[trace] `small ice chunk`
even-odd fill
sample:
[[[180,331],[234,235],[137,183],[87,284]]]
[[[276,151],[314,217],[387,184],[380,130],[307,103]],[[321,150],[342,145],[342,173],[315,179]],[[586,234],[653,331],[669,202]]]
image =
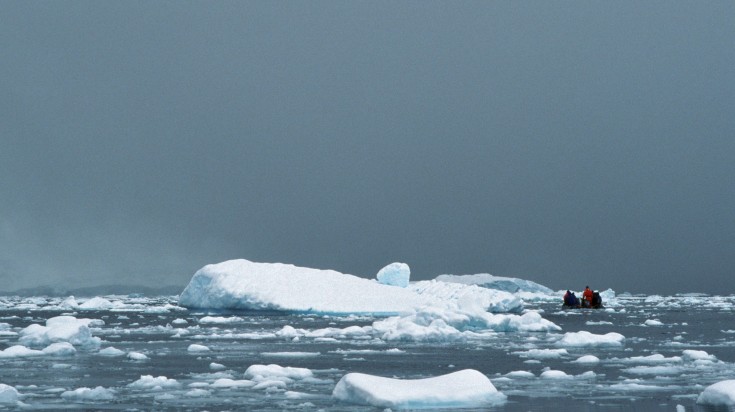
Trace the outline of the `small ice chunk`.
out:
[[[76,346],[85,346],[98,347],[101,342],[100,338],[92,336],[89,326],[104,324],[102,320],[82,319],[78,319],[72,316],[59,316],[50,318],[46,322],[46,326],[36,324],[32,324],[20,331],[20,343],[24,345],[37,347],[44,346],[57,342],[68,342]]]
[[[577,332],[569,332],[565,333],[561,340],[557,342],[557,346],[576,347],[601,346],[622,346],[625,339],[625,337],[618,333],[612,332],[602,335],[595,334],[585,331],[581,331]]]
[[[125,355],[125,352],[121,350],[114,347],[108,347],[99,351],[99,355],[112,357]]]
[[[187,349],[188,352],[193,353],[209,352],[210,348],[206,346],[197,344],[191,344]]]
[[[219,363],[211,362],[209,366],[210,369],[213,370],[217,371],[226,369],[225,365]]]
[[[297,338],[306,334],[306,331],[302,329],[298,329],[298,330],[293,327],[289,325],[285,325],[282,329],[276,332],[276,336],[283,338]]]
[[[486,376],[478,371],[470,369],[466,369],[454,373],[430,378],[411,380],[405,380],[381,377],[359,373],[350,373],[343,376],[334,388],[332,396],[336,399],[346,402],[385,408],[408,409],[437,408],[477,408],[504,403],[507,397],[498,391]]]
[[[569,379],[574,377],[560,370],[547,370],[543,372],[542,372],[540,376],[540,378],[547,379]]]
[[[70,356],[75,354],[76,350],[73,345],[68,342],[56,342],[58,343],[53,343],[42,350],[44,354],[52,356]]]
[[[228,378],[220,378],[215,381],[211,386],[213,388],[243,388],[255,386],[255,382],[248,380],[235,380]]]
[[[79,305],[78,304],[78,309],[83,310],[107,310],[111,309],[115,306],[110,300],[100,297],[94,297]]]
[[[0,404],[16,404],[19,398],[19,394],[15,387],[0,383]]]
[[[695,361],[700,360],[711,361],[715,361],[718,359],[713,355],[711,355],[705,351],[699,350],[684,350],[682,353],[682,358],[687,361]]]
[[[586,355],[578,358],[574,361],[571,362],[573,363],[588,364],[595,364],[600,362],[599,358],[593,355]]]
[[[191,397],[207,397],[211,396],[211,392],[205,389],[197,388],[198,389],[193,389],[186,392],[184,396]]]
[[[699,396],[697,400],[697,404],[720,406],[731,406],[735,405],[735,380],[723,380],[707,387]]]
[[[526,371],[522,371],[518,370],[520,371],[513,371],[506,374],[505,376],[509,378],[534,378],[535,376],[532,372]]]
[[[656,319],[648,319],[642,324],[645,326],[662,326],[664,325],[660,320]]]
[[[72,401],[109,401],[114,399],[114,391],[100,386],[93,389],[86,387],[78,388],[72,391],[66,391],[61,394],[61,398]]]
[[[285,367],[274,364],[268,365],[252,365],[244,372],[244,377],[259,382],[271,379],[281,380],[288,382],[295,380],[309,378],[313,377],[313,372],[307,368]]]
[[[410,268],[406,263],[394,262],[381,269],[377,274],[377,279],[380,284],[402,287],[407,287],[409,283],[410,273]]]
[[[134,361],[141,361],[149,359],[145,354],[138,352],[130,352],[127,354],[127,358]]]
[[[171,322],[171,324],[176,325],[183,325],[188,324],[188,321],[184,319],[178,318]]]
[[[200,324],[225,324],[242,322],[244,320],[240,317],[235,316],[225,317],[209,316],[205,316],[198,320]]]
[[[166,389],[178,388],[181,384],[174,379],[170,379],[164,376],[154,377],[151,375],[141,375],[140,379],[128,384],[128,387],[135,389],[146,390],[159,391]]]
[[[525,357],[537,359],[558,359],[568,355],[567,349],[531,349],[526,351],[513,352],[513,354],[516,354],[522,357]]]
[[[45,353],[41,352],[43,351],[30,349],[22,345],[15,345],[0,351],[0,358],[15,358],[24,357],[41,356]]]

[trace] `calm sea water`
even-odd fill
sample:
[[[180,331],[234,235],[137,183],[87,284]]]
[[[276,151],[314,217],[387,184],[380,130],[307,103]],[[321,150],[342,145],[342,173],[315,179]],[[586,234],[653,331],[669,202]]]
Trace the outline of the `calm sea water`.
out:
[[[330,398],[333,387],[343,374],[354,372],[407,379],[431,377],[467,368],[477,369],[487,375],[498,389],[508,396],[507,404],[486,410],[511,411],[573,410],[578,411],[628,411],[675,410],[679,404],[689,411],[719,410],[696,405],[696,398],[708,384],[735,377],[735,297],[619,298],[614,310],[561,311],[557,302],[529,303],[527,307],[543,311],[543,316],[564,328],[560,333],[500,333],[491,339],[457,342],[387,342],[366,337],[326,339],[302,338],[296,341],[272,336],[286,325],[309,330],[370,325],[374,319],[368,317],[348,318],[253,312],[217,313],[216,316],[238,316],[243,320],[232,324],[199,324],[199,319],[212,313],[159,309],[176,298],[135,299],[135,309],[72,312],[78,318],[104,319],[106,325],[93,328],[93,334],[103,339],[102,348],[111,346],[126,352],[142,352],[150,358],[144,361],[133,361],[124,356],[101,356],[96,349],[79,350],[73,357],[0,358],[0,382],[17,388],[25,405],[30,409],[231,410],[266,411],[296,410],[355,411],[382,410],[377,408],[339,403]],[[285,390],[218,389],[208,386],[218,378],[243,379],[243,372],[252,364],[274,364],[311,369],[316,379],[290,382]],[[0,321],[10,325],[0,337],[0,350],[19,342],[12,332],[66,312],[47,309],[53,300],[5,298],[0,306]],[[617,332],[627,337],[623,347],[564,348],[568,352],[555,355],[551,350],[561,349],[556,342],[563,333],[583,330],[598,334]],[[63,390],[101,386],[115,391],[114,401],[73,403],[60,397]],[[653,365],[637,362],[633,358],[659,354],[672,359],[691,349],[705,351],[717,360],[702,362],[674,361]],[[127,385],[144,375],[165,376],[181,383],[181,388],[158,391],[130,389]],[[547,369],[563,371],[571,377],[564,379],[545,379],[539,375]],[[572,362],[582,355],[595,355],[601,362],[589,365]],[[192,343],[206,345],[211,351],[203,354],[186,351]],[[515,371],[531,371],[533,378],[510,378],[503,375]],[[208,389],[209,396],[189,396],[192,388]],[[212,361],[225,366],[223,372],[210,369]],[[646,320],[659,320],[662,326],[644,326]]]

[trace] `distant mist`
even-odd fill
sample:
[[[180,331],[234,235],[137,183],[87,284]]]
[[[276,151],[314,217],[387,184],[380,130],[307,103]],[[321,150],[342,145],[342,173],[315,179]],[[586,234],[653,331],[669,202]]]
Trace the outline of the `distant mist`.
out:
[[[111,284],[184,286],[202,265],[234,258],[289,263],[371,277],[383,266],[396,260],[410,264],[413,279],[429,279],[441,274],[488,273],[525,278],[555,289],[583,288],[652,293],[701,292],[727,293],[735,264],[735,75],[735,27],[733,2],[612,3],[476,2],[335,2],[108,3],[70,2],[5,2],[0,27],[0,249],[0,290],[45,286],[72,288]]]

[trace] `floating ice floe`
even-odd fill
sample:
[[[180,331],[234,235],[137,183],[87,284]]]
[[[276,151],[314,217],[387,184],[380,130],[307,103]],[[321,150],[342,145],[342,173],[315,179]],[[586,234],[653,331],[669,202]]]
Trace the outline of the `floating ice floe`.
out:
[[[83,310],[108,310],[117,307],[125,306],[117,302],[113,303],[113,302],[107,299],[100,297],[94,297],[78,305],[78,309]]]
[[[697,400],[697,404],[720,406],[735,406],[735,380],[723,380],[707,387],[699,396]]]
[[[370,326],[352,326],[345,328],[327,328],[310,331],[299,329],[286,325],[274,335],[293,339],[303,337],[318,339],[332,338],[337,339],[366,339],[371,338],[389,341],[450,341],[487,338],[497,332],[544,332],[561,330],[558,326],[542,317],[536,312],[530,311],[522,315],[508,314],[492,314],[480,310],[474,311],[452,310],[433,307],[424,307],[412,313],[378,320]]]
[[[17,403],[19,399],[19,393],[15,387],[0,383],[0,404],[6,405],[13,404]]]
[[[253,389],[257,390],[276,391],[282,391],[286,389],[288,384],[290,384],[297,380],[301,380],[318,381],[313,376],[313,372],[307,368],[285,367],[274,364],[268,365],[251,365],[244,374],[244,377],[254,382]]]
[[[46,355],[53,356],[66,356],[73,355],[76,351],[73,346],[67,343],[56,343],[50,345],[42,350],[37,350],[31,349],[22,345],[14,345],[0,351],[0,358],[25,358],[42,356]]]
[[[532,372],[526,371],[513,371],[506,374],[505,377],[512,378],[520,378],[524,379],[535,378],[535,376]]]
[[[59,342],[67,342],[75,346],[94,347],[98,347],[101,342],[100,338],[92,336],[89,325],[97,325],[104,324],[102,320],[84,319],[78,319],[72,316],[58,316],[50,318],[46,321],[46,326],[36,324],[32,324],[20,331],[20,335],[19,342],[24,345],[33,347],[46,346],[52,343]]]
[[[125,352],[121,350],[111,346],[101,350],[98,353],[99,355],[112,357],[121,356],[125,355]]]
[[[182,385],[174,379],[170,379],[165,376],[154,377],[151,375],[141,375],[140,379],[128,384],[129,388],[141,390],[160,391],[164,389],[173,389],[178,388]]]
[[[242,322],[244,320],[240,317],[235,316],[223,317],[209,316],[205,316],[198,320],[200,324],[225,324]]]
[[[547,370],[543,372],[542,372],[539,377],[543,379],[571,379],[575,377],[571,375],[570,375],[563,371],[559,370]]]
[[[566,349],[531,349],[526,351],[522,351],[512,352],[514,354],[524,358],[545,359],[558,359],[569,355]]]
[[[662,326],[664,325],[660,320],[656,319],[647,319],[643,324],[643,326]]]
[[[92,402],[109,401],[115,399],[115,393],[113,390],[105,388],[101,386],[98,386],[93,389],[86,387],[78,388],[72,391],[66,391],[61,394],[61,398],[72,401]]]
[[[288,383],[292,382],[294,380],[300,380],[314,377],[313,376],[313,372],[307,368],[285,367],[275,364],[263,365],[258,364],[249,366],[243,376],[254,381],[259,382],[270,379],[281,380]]]
[[[600,360],[597,356],[591,355],[585,355],[580,357],[573,361],[571,362],[573,363],[586,364],[595,364],[600,362]]]
[[[209,352],[210,348],[204,345],[196,344],[191,344],[187,349],[188,352],[192,353],[196,353]]]
[[[690,361],[716,361],[717,359],[715,356],[710,354],[705,351],[697,350],[684,350],[682,353],[682,359]]]
[[[218,371],[219,370],[224,370],[226,369],[225,365],[218,363],[212,362],[211,364],[210,362],[209,368],[212,370]]]
[[[196,398],[194,397],[207,397],[211,396],[211,392],[208,390],[199,388],[195,388],[184,393],[184,396]]]
[[[269,357],[288,358],[296,358],[313,357],[317,357],[322,354],[319,352],[304,352],[292,351],[290,352],[261,352],[261,356]]]
[[[205,266],[195,273],[190,282],[179,297],[179,305],[192,308],[231,309],[263,309],[330,314],[353,314],[394,315],[425,306],[484,306],[485,310],[509,312],[522,310],[522,302],[512,294],[470,286],[434,281],[417,282],[404,288],[385,285],[378,282],[330,270],[321,270],[276,263],[257,263],[244,260],[233,260]]]
[[[359,373],[350,373],[342,377],[335,387],[332,396],[340,401],[384,408],[409,409],[444,408],[478,408],[505,403],[507,397],[496,389],[487,377],[476,370],[467,369],[445,375],[425,379],[405,380],[381,377]]]
[[[563,347],[583,347],[606,346],[623,346],[625,340],[624,336],[618,333],[612,332],[603,335],[595,334],[585,331],[581,331],[577,332],[567,332],[556,344]]]
[[[138,352],[130,352],[127,354],[127,358],[134,361],[143,361],[149,359],[145,354]]]
[[[396,286],[405,288],[409,285],[410,273],[410,268],[406,263],[394,262],[384,267],[378,272],[376,277],[379,283],[386,285]]]
[[[212,388],[248,388],[253,386],[257,383],[251,380],[235,380],[228,378],[221,378],[214,381],[210,386]]]

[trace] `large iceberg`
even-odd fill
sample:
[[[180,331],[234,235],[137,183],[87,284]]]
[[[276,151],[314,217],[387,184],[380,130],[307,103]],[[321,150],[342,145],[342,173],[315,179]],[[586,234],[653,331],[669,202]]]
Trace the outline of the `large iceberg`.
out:
[[[449,408],[474,408],[485,407],[504,403],[507,397],[498,391],[487,377],[476,370],[468,369],[433,378],[410,380],[403,380],[376,376],[359,373],[350,373],[342,377],[333,390],[333,397],[344,402],[374,406],[384,408],[410,409]]]
[[[458,283],[470,285],[477,285],[486,288],[499,290],[513,293],[517,293],[521,292],[539,294],[550,295],[556,292],[547,287],[529,280],[508,277],[496,276],[485,273],[480,274],[466,275],[441,275],[435,278],[437,281]]]
[[[279,263],[258,263],[240,259],[208,265],[196,272],[180,296],[179,305],[190,308],[270,310],[334,314],[358,314],[391,315],[409,312],[425,306],[470,308],[500,312],[518,312],[522,310],[522,302],[510,293],[486,289],[471,285],[462,285],[433,281],[416,282],[405,288],[382,284],[376,281],[334,271],[314,269]]]

